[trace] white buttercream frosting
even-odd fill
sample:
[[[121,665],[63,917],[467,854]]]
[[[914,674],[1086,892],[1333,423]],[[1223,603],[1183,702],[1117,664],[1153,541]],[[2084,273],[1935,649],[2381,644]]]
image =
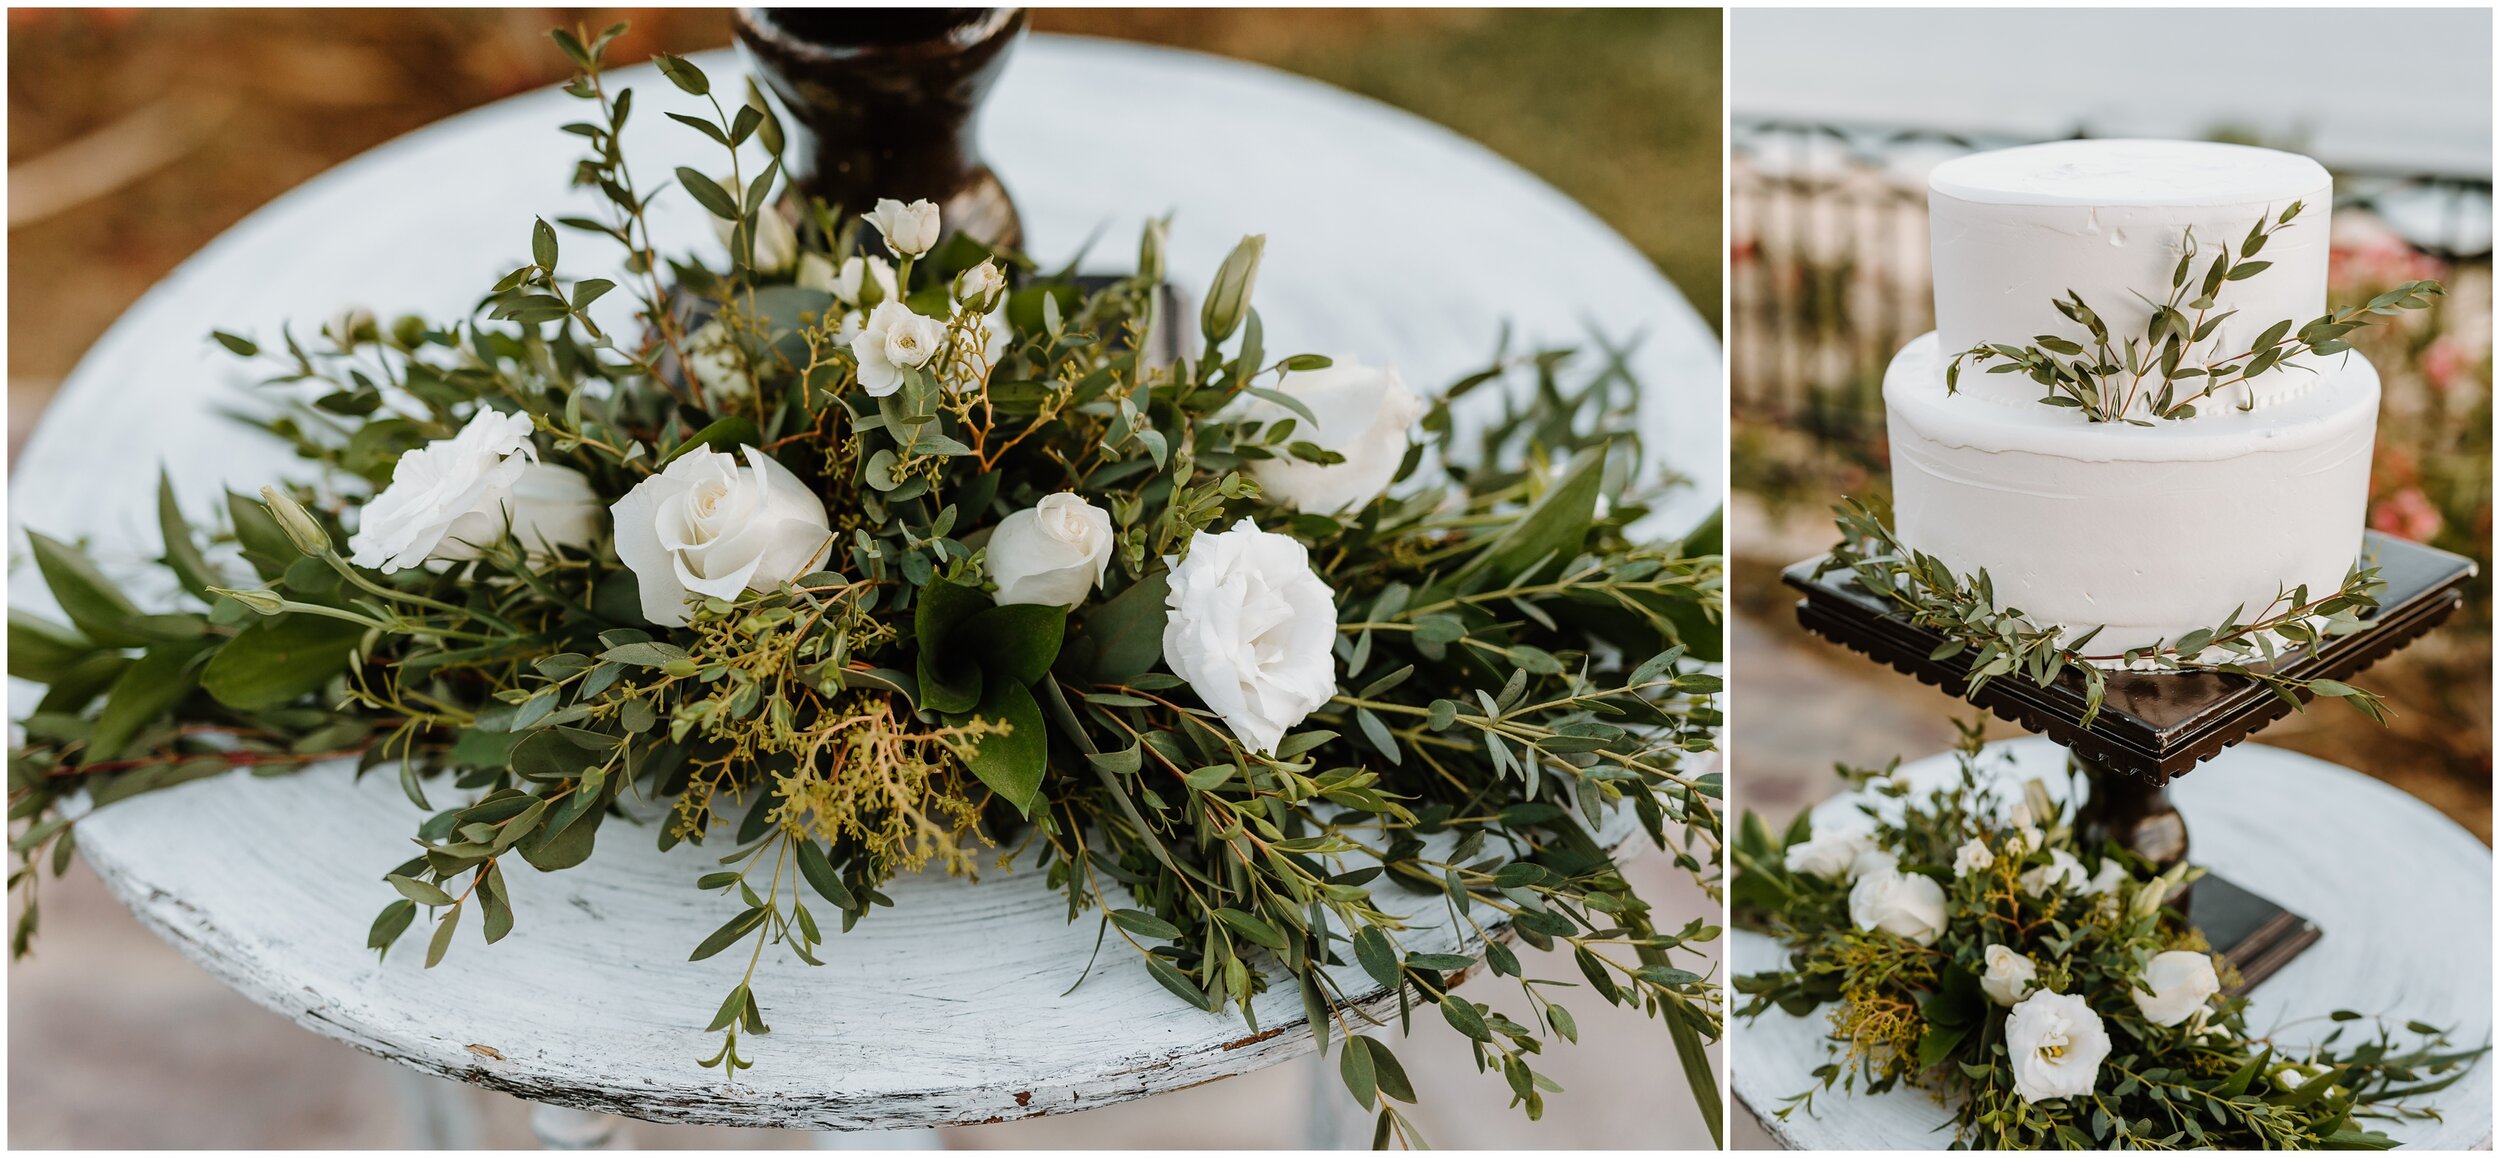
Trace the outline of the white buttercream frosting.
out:
[[[2051,303],[2073,291],[2105,320],[2116,341],[2143,334],[2153,311],[2143,298],[2164,299],[2187,238],[2194,236],[2191,286],[2225,247],[2235,254],[2255,222],[2273,220],[2295,200],[2304,203],[2301,215],[2273,235],[2257,257],[2272,266],[2245,280],[2227,283],[2215,312],[2237,310],[2191,352],[2200,362],[2243,352],[2265,328],[2286,318],[2301,326],[2324,312],[2332,186],[2327,170],[2309,158],[2272,150],[2207,142],[2094,140],[2056,142],[1974,154],[1940,164],[1929,178],[1936,312],[1943,349],[1954,353],[1986,342],[2026,346],[2045,333],[2088,344],[2088,330],[2058,314]],[[1976,373],[1967,365],[1960,380],[1963,393],[1977,399],[2031,405],[2044,391],[2020,375]],[[2289,367],[2253,381],[2258,406],[2314,388],[2314,377]],[[2249,401],[2232,386],[2198,409],[2202,418]]]
[[[2285,589],[2306,583],[2314,597],[2334,590],[2359,553],[2380,388],[2376,371],[2358,354],[2323,361],[2318,389],[2259,411],[2144,427],[2089,422],[2072,409],[1982,405],[1946,394],[1938,335],[1919,337],[1895,358],[1885,380],[1897,535],[1907,546],[1937,556],[1958,574],[1988,571],[2000,606],[2018,609],[2036,622],[2080,629],[2107,625],[2087,650],[2112,655],[2218,625],[2238,607],[2252,618]]]

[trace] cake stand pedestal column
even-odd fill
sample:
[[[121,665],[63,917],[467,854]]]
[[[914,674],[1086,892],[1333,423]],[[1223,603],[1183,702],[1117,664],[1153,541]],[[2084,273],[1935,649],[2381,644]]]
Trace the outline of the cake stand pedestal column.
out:
[[[2098,834],[2164,867],[2186,858],[2190,846],[2185,818],[2168,802],[2167,783],[2288,714],[2293,706],[2254,680],[2221,674],[2109,672],[2102,707],[2087,727],[2083,680],[2071,671],[2046,688],[2012,676],[1999,677],[1968,693],[1972,652],[1933,659],[1943,635],[1910,624],[1840,571],[1820,575],[1825,558],[1791,565],[1783,580],[1802,594],[1796,613],[1806,628],[2064,745],[2090,789],[2076,816],[2087,840]],[[2380,567],[2388,589],[2365,629],[2292,654],[2277,665],[2285,677],[2344,679],[2402,648],[2447,618],[2461,604],[2460,586],[2475,574],[2475,564],[2465,557],[2369,531],[2362,552]],[[2208,875],[2195,884],[2183,912],[2240,974],[2235,991],[2254,987],[2319,939],[2321,931],[2309,921],[2218,875]]]

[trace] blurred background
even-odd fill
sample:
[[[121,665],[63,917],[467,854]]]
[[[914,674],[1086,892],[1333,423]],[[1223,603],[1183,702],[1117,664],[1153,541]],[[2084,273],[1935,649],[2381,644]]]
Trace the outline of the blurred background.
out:
[[[218,11],[12,9],[9,14],[9,445],[13,453],[82,353],[137,297],[230,224],[306,179],[370,147],[459,111],[568,77],[546,29],[630,18],[634,30],[610,52],[618,63],[727,46],[728,13],[684,10]],[[1573,196],[1648,254],[1715,327],[1721,315],[1722,110],[1720,12],[1182,11],[1037,12],[1034,29],[1139,40],[1238,57],[1304,74],[1413,111],[1487,145]],[[397,1089],[408,1072],[302,1030],[225,989],[142,929],[82,867],[48,894],[36,956],[9,969],[9,1144],[20,1147],[391,1147],[410,1137]],[[1685,1102],[1664,1031],[1637,1016],[1584,1017],[1583,1046],[1557,1051],[1554,1071],[1569,1089],[1534,1126],[1506,1107],[1498,1079],[1476,1074],[1460,1038],[1433,1019],[1417,1022],[1417,1046],[1401,1051],[1428,1103],[1418,1120],[1441,1145],[1695,1147],[1709,1144]],[[1259,1074],[1090,1113],[946,1132],[956,1147],[1303,1145],[1312,1067],[1295,1062]],[[809,1147],[811,1134],[634,1125],[636,1145]],[[1636,865],[1635,880],[1673,925],[1718,908],[1657,859]],[[526,1107],[504,1096],[453,1090],[478,1113],[477,1144],[527,1147]]]
[[[1777,571],[1832,545],[1830,507],[1841,495],[1889,497],[1881,375],[1894,352],[1933,325],[1924,178],[1937,162],[1969,151],[2078,136],[2219,139],[2314,155],[2335,174],[2331,304],[2351,304],[2410,278],[2443,280],[2450,295],[2435,308],[2368,331],[2358,344],[2385,378],[2368,520],[2377,529],[2475,557],[2484,569],[2455,620],[2363,678],[2396,709],[2386,729],[2332,705],[2272,725],[2262,739],[2390,780],[2490,841],[2492,288],[2490,11],[1962,11],[1737,11],[1731,15],[1731,363],[1734,424],[1731,595],[1740,804],[1780,824],[1839,787],[1830,766],[1926,755],[1949,747],[1960,702],[1802,632]]]

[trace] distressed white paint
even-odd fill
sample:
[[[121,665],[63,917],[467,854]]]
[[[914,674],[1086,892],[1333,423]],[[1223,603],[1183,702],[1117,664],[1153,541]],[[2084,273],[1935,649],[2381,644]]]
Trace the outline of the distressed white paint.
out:
[[[675,1121],[865,1129],[972,1122],[1086,1108],[1251,1070],[1311,1048],[1296,996],[1275,991],[1255,1002],[1263,1032],[1183,1006],[1149,979],[1116,938],[1072,994],[1095,937],[1030,870],[964,882],[907,878],[887,890],[899,902],[828,945],[820,970],[768,952],[756,986],[774,1033],[742,1046],[760,1064],[731,1085],[693,1063],[714,1049],[702,1027],[744,963],[734,953],[692,964],[681,956],[731,910],[690,886],[707,862],[695,849],[659,855],[648,833],[611,820],[594,861],[561,874],[514,874],[515,934],[490,948],[469,928],[442,967],[420,970],[422,927],[383,963],[361,946],[418,815],[385,777],[354,784],[339,767],[268,780],[238,774],[123,803],[81,822],[81,848],[140,918],[245,995],[320,1032],[412,1066],[545,1102]],[[1119,266],[1144,215],[1178,209],[1169,261],[1182,285],[1203,284],[1239,233],[1270,234],[1258,298],[1273,350],[1339,350],[1399,364],[1418,386],[1450,381],[1486,358],[1503,320],[1545,341],[1578,341],[1592,320],[1613,335],[1647,334],[1633,364],[1656,392],[1643,424],[1668,465],[1698,480],[1661,520],[1674,531],[1717,503],[1719,350],[1703,323],[1643,258],[1575,204],[1470,142],[1388,108],[1273,71],[1172,51],[1040,37],[1025,45],[989,107],[987,149],[1016,194],[1041,257],[1068,257],[1100,225],[1099,268]],[[556,125],[579,114],[571,99],[540,91],[387,144],[281,198],[200,252],[133,308],[83,361],[18,460],[10,528],[92,538],[107,567],[125,571],[156,552],[151,461],[162,461],[195,512],[225,483],[248,493],[294,465],[275,446],[216,416],[251,376],[208,352],[212,326],[275,338],[280,320],[330,317],[342,304],[453,315],[525,253],[527,216],[580,209]],[[646,106],[628,131],[638,171],[718,163],[649,106],[680,103],[649,70],[632,71]],[[701,211],[667,197],[655,223],[668,249],[710,244]],[[567,233],[568,273],[592,274],[593,240]],[[1413,939],[1417,950],[1463,944],[1446,926]],[[38,584],[18,582],[11,601],[48,611]],[[735,62],[719,53],[699,60],[723,89]],[[11,682],[12,718],[32,708],[32,688]]]
[[[2193,860],[2316,922],[2323,939],[2251,992],[2250,1027],[2260,1033],[2282,1026],[2278,1040],[2304,1044],[2325,1033],[2325,1013],[2346,1009],[2453,1027],[2452,1039],[2467,1047],[2489,1041],[2492,1022],[2492,857],[2478,840],[2428,806],[2389,785],[2310,757],[2258,745],[2240,745],[2170,788],[2188,822]],[[1785,1098],[1811,1088],[1810,1070],[1825,1063],[1825,1014],[1799,1018],[1775,1011],[1732,1025],[1734,1090],[1776,1139],[1795,1149],[1940,1149],[1952,1140],[1949,1112],[1923,1092],[1898,1090],[1876,1097],[1821,1094],[1813,1113],[1773,1118]],[[2466,1080],[2432,1097],[2447,1121],[2375,1124],[2410,1148],[2455,1150],[2488,1145],[2492,1124],[2493,1068],[2487,1058]],[[2067,798],[2063,748],[2037,737],[1990,746],[2013,758],[2006,776],[2043,779],[2057,798]],[[1737,976],[1777,968],[1782,958],[1776,942],[1757,933],[1735,933],[1730,960]],[[1949,783],[1956,767],[1949,754],[1907,764],[1901,771],[1922,789]],[[1848,808],[1847,796],[1818,806],[1818,817]]]

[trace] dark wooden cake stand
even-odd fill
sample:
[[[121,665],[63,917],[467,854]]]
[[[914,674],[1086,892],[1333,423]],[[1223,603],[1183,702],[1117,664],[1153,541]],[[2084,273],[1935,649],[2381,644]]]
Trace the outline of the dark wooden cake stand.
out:
[[[2111,839],[2164,868],[2188,857],[2187,823],[2169,801],[2166,784],[2288,714],[2293,708],[2265,686],[2239,676],[2108,672],[2103,707],[2087,728],[2083,682],[2071,671],[2046,688],[2010,674],[1990,680],[1974,698],[1966,694],[1972,651],[1940,660],[1928,658],[1945,638],[1888,613],[1887,605],[1854,584],[1845,569],[1816,578],[1820,557],[1789,566],[1782,579],[1803,594],[1796,611],[1805,628],[2065,745],[2090,787],[2076,818],[2084,840]],[[2459,588],[2476,573],[2475,563],[2463,556],[2369,531],[2363,550],[2380,568],[2388,587],[2366,629],[2290,655],[2277,669],[2286,677],[2345,679],[2404,647],[2448,617],[2463,601]],[[2321,937],[2313,923],[2228,880],[2208,874],[2178,903],[2194,925],[2239,970],[2242,991],[2264,980]]]

